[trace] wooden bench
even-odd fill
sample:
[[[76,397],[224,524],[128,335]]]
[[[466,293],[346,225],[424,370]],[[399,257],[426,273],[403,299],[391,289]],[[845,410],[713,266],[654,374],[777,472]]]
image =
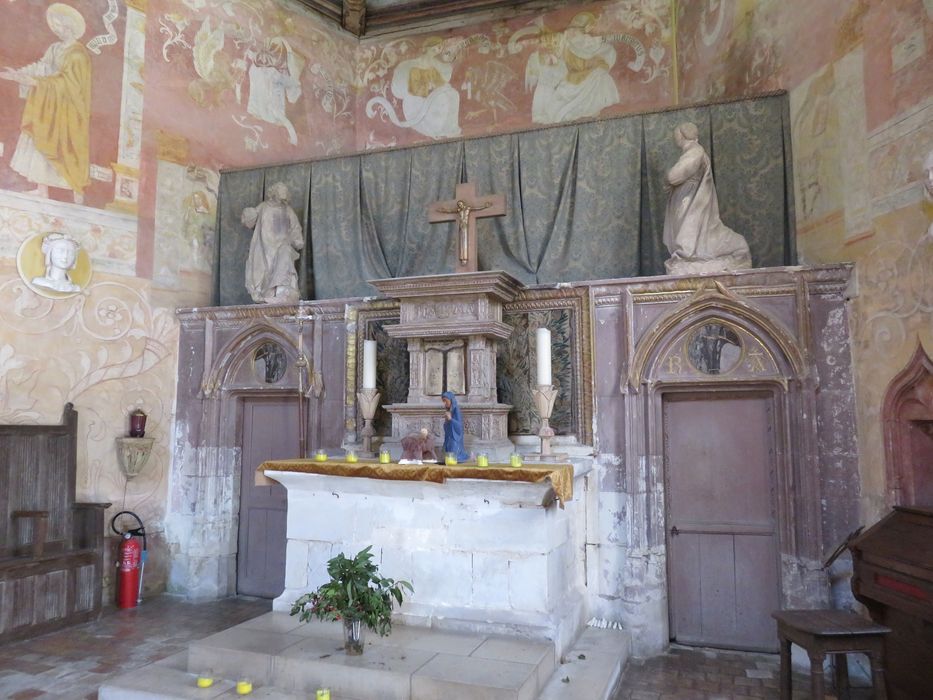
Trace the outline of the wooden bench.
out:
[[[101,612],[104,536],[104,512],[110,503],[75,503],[77,427],[77,415],[71,404],[66,404],[61,425],[0,425],[0,643],[39,634],[73,624],[97,618]]]
[[[821,700],[824,696],[824,677],[823,664],[827,654],[843,655],[834,665],[837,696],[841,699],[847,699],[849,695],[848,670],[845,655],[849,653],[866,653],[870,659],[875,697],[883,700],[887,698],[884,671],[884,638],[891,630],[851,612],[840,610],[785,610],[772,613],[777,622],[777,629],[780,642],[780,700],[789,700],[792,696],[791,663],[791,644],[797,644],[807,652],[810,660],[811,688],[812,700]]]

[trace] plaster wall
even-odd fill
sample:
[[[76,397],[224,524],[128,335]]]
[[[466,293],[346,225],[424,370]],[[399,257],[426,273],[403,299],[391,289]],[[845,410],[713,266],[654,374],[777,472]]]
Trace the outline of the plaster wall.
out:
[[[816,2],[805,0],[737,0],[733,2],[678,2],[679,99],[689,101],[736,96],[778,87],[790,90],[799,258],[805,264],[854,261],[857,281],[852,288],[851,324],[861,490],[858,514],[861,524],[871,524],[887,511],[890,485],[885,482],[881,408],[887,386],[921,344],[930,352],[933,347],[933,238],[926,234],[933,212],[922,196],[922,162],[933,146],[933,73],[928,69],[933,55],[933,5],[919,0]],[[821,440],[837,440],[839,426],[830,421],[821,426]],[[836,462],[847,450],[836,446],[829,457]],[[818,399],[831,406],[830,395]]]

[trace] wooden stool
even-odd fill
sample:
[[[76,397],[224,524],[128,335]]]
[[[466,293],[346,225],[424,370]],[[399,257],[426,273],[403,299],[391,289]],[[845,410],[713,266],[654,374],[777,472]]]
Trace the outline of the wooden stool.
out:
[[[776,618],[781,657],[780,678],[781,700],[790,700],[792,696],[791,667],[791,644],[795,643],[807,651],[811,666],[811,692],[813,700],[821,700],[824,696],[824,680],[823,665],[826,654],[838,654],[843,656],[834,663],[836,690],[840,700],[849,700],[848,670],[845,654],[855,652],[868,654],[870,660],[875,697],[883,700],[887,698],[884,674],[883,650],[884,638],[891,630],[851,612],[840,610],[785,610],[773,612],[771,617]]]

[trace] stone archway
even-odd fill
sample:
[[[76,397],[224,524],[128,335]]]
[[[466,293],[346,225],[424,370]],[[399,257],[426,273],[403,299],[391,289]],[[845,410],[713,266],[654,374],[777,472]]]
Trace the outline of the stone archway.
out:
[[[770,611],[776,607],[821,605],[828,593],[819,565],[821,535],[819,474],[816,459],[816,427],[814,419],[814,381],[804,347],[789,329],[750,300],[718,285],[698,291],[659,319],[634,350],[627,388],[643,397],[635,406],[643,415],[647,453],[657,466],[645,472],[645,488],[657,511],[649,515],[653,527],[649,542],[665,550],[670,631],[673,639],[687,643],[754,649],[771,649],[774,644]],[[684,532],[683,520],[692,519],[694,549],[686,555],[697,572],[732,568],[738,581],[742,570],[764,572],[766,580],[754,582],[701,613],[711,619],[732,618],[714,632],[704,632],[701,624],[681,619],[684,598],[690,608],[700,603],[699,573],[687,572],[673,559],[688,537],[672,542]],[[678,431],[695,431],[697,444],[712,431],[722,431],[725,441],[720,465],[714,455],[709,464],[691,463],[689,469],[678,469],[671,460],[684,460],[693,447],[689,440],[677,442]],[[697,502],[691,492],[704,482],[691,482],[688,477],[701,467],[708,470],[708,480],[722,480],[721,504],[712,504],[706,519],[682,505]],[[745,547],[751,554],[745,559],[734,555],[712,566],[699,560],[703,546],[716,547],[719,539],[728,541],[720,549],[736,552]],[[727,517],[720,513],[743,498],[757,506]],[[742,594],[771,590],[754,601]],[[743,449],[756,464],[743,465]],[[743,426],[756,435],[744,442]],[[708,581],[705,588],[716,588],[716,581]],[[767,517],[757,519],[756,508]]]
[[[887,489],[889,505],[912,505],[933,506],[933,361],[919,342],[913,356],[906,366],[891,382],[886,393],[882,410],[882,418],[884,431]]]

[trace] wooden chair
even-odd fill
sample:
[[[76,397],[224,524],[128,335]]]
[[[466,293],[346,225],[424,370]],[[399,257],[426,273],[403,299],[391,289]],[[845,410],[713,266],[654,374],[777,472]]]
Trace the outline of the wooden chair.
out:
[[[772,613],[777,622],[781,658],[780,675],[780,700],[790,700],[792,695],[791,660],[791,644],[797,644],[807,652],[810,660],[811,688],[812,700],[821,700],[824,696],[824,676],[823,665],[827,653],[843,656],[836,659],[835,670],[836,691],[839,699],[849,699],[848,669],[845,655],[849,653],[866,653],[870,659],[875,697],[883,700],[887,698],[884,671],[884,638],[891,630],[853,613],[842,610],[785,610]]]
[[[65,406],[61,425],[0,425],[0,643],[39,634],[73,624],[97,618],[101,612],[104,536],[104,512],[110,503],[75,503],[77,427],[77,414],[70,403]]]

